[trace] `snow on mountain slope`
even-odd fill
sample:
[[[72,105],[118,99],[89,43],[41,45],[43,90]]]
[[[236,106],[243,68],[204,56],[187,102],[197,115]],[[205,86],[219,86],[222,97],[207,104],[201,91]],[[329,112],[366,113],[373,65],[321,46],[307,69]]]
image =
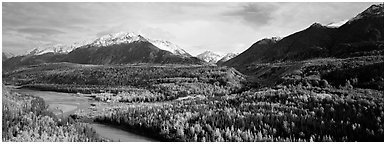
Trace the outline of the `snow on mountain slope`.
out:
[[[10,58],[15,57],[15,55],[11,53],[7,52],[2,52],[2,61],[4,62],[6,60]]]
[[[335,28],[337,28],[341,26],[350,20],[347,19],[345,20],[340,21],[336,22],[333,22],[326,25],[326,27]]]
[[[192,56],[183,49],[179,47],[179,46],[168,41],[162,40],[154,40],[148,39],[149,42],[161,49],[164,50],[172,52],[173,54],[180,55],[186,57],[190,57]]]
[[[210,51],[206,51],[196,56],[198,58],[209,63],[218,63],[216,62],[222,58],[222,56],[221,55],[214,53]]]
[[[54,44],[46,45],[39,47],[33,49],[27,52],[26,55],[41,55],[46,53],[50,53],[51,52],[56,54],[60,53],[65,54],[71,52],[73,50],[86,44],[90,42],[84,41],[81,42],[76,42],[70,45],[66,44]]]
[[[228,53],[219,60],[217,61],[219,62],[223,62],[228,61],[228,60],[233,58],[237,56],[239,54],[232,53]]]
[[[97,46],[97,47],[114,45],[119,44],[126,43],[130,43],[138,41],[147,41],[151,43],[155,46],[163,50],[169,51],[170,52],[176,55],[179,55],[185,57],[191,57],[191,55],[177,45],[168,41],[164,40],[155,40],[148,38],[146,38],[138,34],[136,34],[132,32],[120,32],[118,33],[105,35],[97,39],[89,45],[92,46]]]
[[[100,37],[91,42],[88,41],[78,42],[71,45],[61,44],[47,45],[36,48],[33,49],[27,52],[26,55],[39,55],[51,52],[56,53],[68,53],[75,49],[76,48],[85,46],[88,47],[103,47],[120,44],[126,43],[130,43],[138,41],[146,41],[151,43],[155,46],[163,50],[165,50],[177,55],[185,57],[191,57],[191,55],[177,45],[168,41],[164,40],[155,40],[148,38],[146,38],[138,34],[132,33],[134,32],[118,32],[120,33],[108,34]]]
[[[140,35],[134,34],[136,33],[128,32],[130,33],[124,32],[119,32],[121,33],[109,34],[108,34],[98,38],[90,44],[89,45],[96,47],[108,46],[118,44],[127,43],[131,43],[137,41],[147,41],[145,38]]]
[[[16,56],[12,53],[8,52],[2,52],[3,58],[5,56],[7,58],[11,58]]]

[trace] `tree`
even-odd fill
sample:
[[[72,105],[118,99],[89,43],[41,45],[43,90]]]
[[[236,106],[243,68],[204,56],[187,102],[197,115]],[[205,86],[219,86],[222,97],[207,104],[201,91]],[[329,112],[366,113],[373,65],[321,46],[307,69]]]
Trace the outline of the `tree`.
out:
[[[195,134],[194,133],[193,142],[197,142],[198,141],[197,134]]]
[[[258,141],[262,141],[263,140],[263,136],[260,130],[257,134],[257,139]]]
[[[176,132],[178,137],[182,139],[185,137],[184,130],[184,128],[180,126],[179,127],[178,125],[177,130]]]

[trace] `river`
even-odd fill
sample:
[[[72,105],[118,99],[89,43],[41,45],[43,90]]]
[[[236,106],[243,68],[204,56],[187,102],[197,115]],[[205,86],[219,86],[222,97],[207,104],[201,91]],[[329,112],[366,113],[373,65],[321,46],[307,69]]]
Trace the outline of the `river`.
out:
[[[73,113],[79,109],[87,109],[91,103],[96,102],[88,95],[79,94],[45,91],[34,90],[26,89],[17,89],[17,87],[11,86],[7,86],[7,88],[13,91],[23,94],[28,94],[36,96],[43,98],[48,105],[50,105],[48,109],[58,116],[60,117],[67,116]],[[96,123],[89,124],[95,129],[99,136],[118,142],[118,141],[125,142],[152,142],[157,141],[147,137],[123,130],[113,126]]]

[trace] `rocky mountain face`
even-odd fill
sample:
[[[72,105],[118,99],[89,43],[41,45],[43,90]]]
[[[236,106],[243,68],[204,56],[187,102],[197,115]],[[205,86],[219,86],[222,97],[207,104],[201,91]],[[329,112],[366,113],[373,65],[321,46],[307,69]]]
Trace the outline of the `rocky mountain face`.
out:
[[[236,57],[225,62],[224,65],[238,67],[244,67],[251,64],[279,62],[304,60],[308,59],[326,57],[336,57],[341,58],[355,56],[365,55],[369,53],[375,53],[383,50],[384,21],[383,14],[383,4],[378,5],[373,5],[355,17],[349,20],[341,26],[335,27],[324,26],[318,23],[313,24],[304,30],[300,31],[278,40],[271,38],[261,40],[257,42],[245,51]]]

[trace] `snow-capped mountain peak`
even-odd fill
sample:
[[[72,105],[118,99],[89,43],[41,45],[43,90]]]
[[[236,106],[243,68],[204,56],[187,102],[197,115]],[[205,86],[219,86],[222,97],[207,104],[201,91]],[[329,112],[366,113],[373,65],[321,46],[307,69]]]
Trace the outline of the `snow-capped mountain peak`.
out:
[[[145,41],[151,43],[155,46],[163,50],[169,51],[170,52],[176,55],[179,55],[185,57],[191,57],[191,55],[177,45],[165,40],[155,40],[147,38],[144,37],[138,34],[131,32],[118,32],[120,33],[116,33],[104,35],[92,41],[89,41],[77,42],[71,45],[61,44],[54,44],[41,46],[33,49],[27,52],[27,55],[39,55],[51,52],[56,54],[59,53],[68,53],[77,48],[82,47],[104,47],[119,44],[136,42],[137,41]]]
[[[180,55],[186,57],[191,57],[191,55],[177,45],[168,41],[164,40],[154,40],[148,39],[148,41],[157,47],[163,50],[169,51],[173,53],[173,54]]]
[[[151,43],[157,47],[163,50],[165,50],[173,53],[174,54],[186,57],[190,57],[191,55],[177,45],[165,40],[155,40],[148,38],[146,38],[138,34],[131,32],[121,32],[113,34],[108,34],[100,37],[95,40],[90,44],[88,45],[97,47],[114,45],[119,44],[126,43],[130,43],[138,41],[146,41]]]
[[[77,48],[87,44],[90,43],[87,41],[79,41],[81,42],[76,42],[72,44],[49,44],[38,47],[35,48],[27,52],[26,55],[41,55],[46,53],[50,53],[51,52],[56,54],[61,53],[65,54],[68,53]]]
[[[239,54],[237,53],[228,53],[220,59],[219,62],[224,62],[229,60],[237,56]]]
[[[9,52],[2,52],[2,59],[3,61],[10,58],[15,57],[15,55]]]
[[[108,46],[118,44],[127,43],[131,43],[135,41],[147,41],[145,38],[138,34],[136,34],[132,32],[121,32],[113,34],[108,34],[100,37],[95,40],[95,41],[88,45],[100,47],[101,46]]]
[[[204,61],[211,63],[218,63],[216,62],[222,58],[222,56],[213,52],[210,51],[206,51],[202,53],[198,55],[197,54],[197,58],[198,58]]]
[[[157,47],[163,50],[165,50],[173,53],[174,54],[186,57],[190,57],[191,55],[177,45],[168,41],[164,40],[155,40],[148,38],[146,38],[138,34],[131,32],[121,32],[113,34],[108,34],[96,39],[93,43],[89,44],[92,46],[108,46],[118,44],[127,43],[131,43],[137,41],[146,41],[151,43]]]

